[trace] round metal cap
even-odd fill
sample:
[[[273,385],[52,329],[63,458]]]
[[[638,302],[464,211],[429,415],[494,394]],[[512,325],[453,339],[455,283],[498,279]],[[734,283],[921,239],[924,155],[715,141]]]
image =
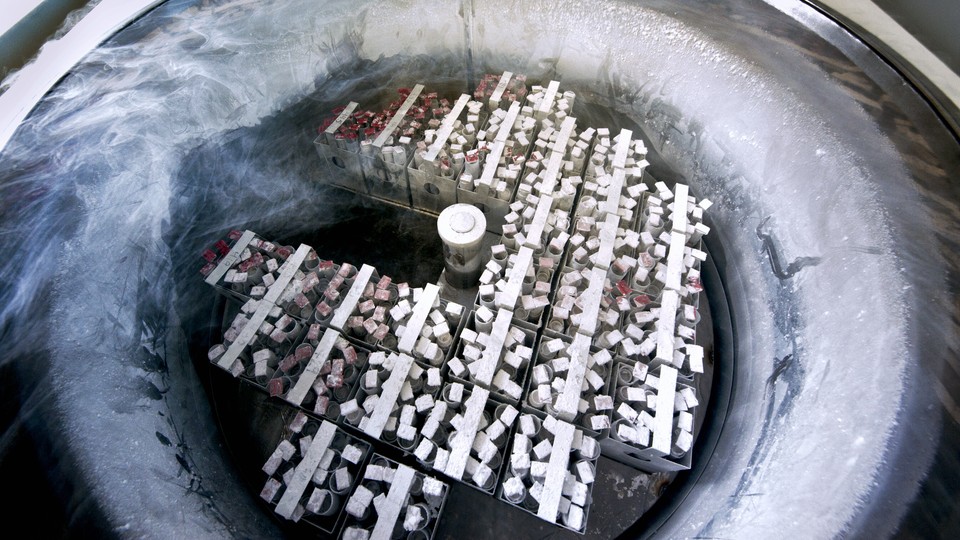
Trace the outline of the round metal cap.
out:
[[[468,204],[454,204],[443,210],[438,218],[437,225],[439,234],[443,242],[452,247],[465,247],[475,244],[481,240],[486,230],[486,218],[478,208]]]

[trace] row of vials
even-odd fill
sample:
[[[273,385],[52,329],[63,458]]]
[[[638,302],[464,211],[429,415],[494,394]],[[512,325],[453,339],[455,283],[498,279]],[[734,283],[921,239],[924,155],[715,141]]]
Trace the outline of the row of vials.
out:
[[[531,105],[502,101],[479,130],[483,110],[462,95],[442,120],[429,126],[410,171],[436,173],[436,158],[463,154],[458,190],[503,202],[502,235],[481,275],[481,289],[472,313],[437,302],[432,285],[416,291],[375,275],[375,270],[319,261],[316,283],[303,261],[317,258],[309,249],[281,292],[273,293],[287,261],[300,251],[272,246],[279,257],[225,254],[235,264],[204,267],[215,284],[244,302],[221,349],[211,349],[211,360],[236,373],[272,363],[301,368],[311,382],[298,385],[313,413],[320,413],[323,393],[332,395],[343,423],[414,454],[420,463],[487,492],[493,488],[505,500],[578,531],[587,511],[579,484],[589,485],[579,446],[599,447],[618,460],[658,471],[688,468],[693,433],[692,410],[698,405],[692,379],[703,370],[703,350],[696,344],[697,298],[700,291],[699,264],[705,256],[698,242],[710,230],[701,221],[710,201],[695,201],[680,184],[672,190],[646,175],[646,147],[627,130],[612,135],[605,129],[576,130],[576,119],[567,115],[572,99],[558,98],[558,85],[553,83],[526,96]],[[258,344],[274,345],[269,354],[245,351],[251,362],[230,363],[228,354],[245,326],[262,310],[265,299],[274,302],[253,334]],[[521,437],[530,438],[533,419],[549,426],[542,436],[571,433],[565,452],[545,454],[545,445],[526,447]],[[298,381],[269,379],[268,388],[280,398],[291,393]],[[467,152],[484,159],[478,179],[468,169]],[[318,388],[318,381],[352,382],[355,389]],[[298,326],[311,338],[283,354],[282,348],[297,339]],[[638,449],[662,461],[631,458]],[[529,471],[523,467],[524,454],[538,464]],[[513,195],[499,199],[497,188],[505,185]],[[314,369],[300,361],[322,357]],[[242,262],[255,270],[240,277]]]
[[[426,93],[422,84],[401,91],[402,101],[394,101],[381,113],[363,112],[355,101],[336,109],[319,127],[315,146],[329,173],[326,178],[331,184],[417,209],[438,214],[443,208],[458,202],[482,206],[491,231],[497,231],[524,175],[537,171],[546,150],[547,138],[565,122],[573,107],[576,96],[572,91],[561,92],[557,80],[545,86],[526,87],[524,76],[505,72],[501,75],[487,75],[474,95],[462,94],[456,99],[437,98],[435,93]],[[587,137],[572,150],[581,165],[588,159],[592,141]]]
[[[237,301],[239,312],[225,334],[225,343],[212,346],[209,359],[230,372],[264,384],[269,393],[318,416],[336,420],[369,437],[390,444],[415,456],[422,465],[494,495],[511,454],[507,445],[515,429],[528,429],[533,416],[524,415],[519,425],[520,408],[517,404],[523,390],[510,366],[526,368],[535,358],[536,331],[510,325],[509,313],[502,310],[498,328],[471,320],[470,328],[459,326],[456,317],[463,313],[438,300],[436,286],[408,290],[402,283],[395,286],[387,279],[344,264],[338,265],[321,260],[306,269],[304,261],[313,261],[310,249],[299,249],[277,265],[280,275],[267,289],[267,294],[240,302],[235,290],[220,283],[220,291]],[[385,350],[382,340],[374,347],[348,332],[352,326],[323,326],[315,318],[303,322],[285,313],[278,316],[291,318],[293,326],[285,329],[290,344],[286,351],[276,346],[276,331],[251,318],[256,313],[283,311],[282,302],[263,309],[264,302],[290,295],[290,289],[303,292],[303,283],[317,287],[331,279],[344,298],[326,321],[349,320],[351,313],[376,311],[377,305],[362,306],[366,298],[377,298],[378,291],[391,291],[378,296],[384,301],[396,300],[386,312],[388,320],[396,319],[411,326],[399,331],[397,345],[413,354]],[[467,381],[469,369],[458,371],[454,360],[437,362],[430,349],[444,345],[451,351],[477,346],[477,362],[488,370],[506,356],[507,361],[485,377],[498,387],[506,388],[513,404],[491,398],[491,391]],[[320,475],[316,479],[327,482],[313,494],[302,494],[300,514],[320,520],[346,488],[353,472],[346,464],[327,477]],[[307,445],[294,440],[278,447],[264,471],[272,475],[263,497],[282,497],[281,488],[291,483],[291,449]],[[244,234],[230,234],[240,256],[223,256],[229,267],[206,273],[208,277],[237,269],[260,251],[243,253]],[[229,349],[243,343],[241,333],[252,328],[257,329],[235,357],[227,356]],[[274,251],[275,244],[252,238],[249,245]],[[505,325],[509,328],[499,344],[489,337]],[[322,267],[321,284],[310,278]],[[347,300],[363,288],[356,301]],[[489,360],[481,363],[484,349]]]
[[[574,351],[583,349],[582,333],[576,332],[574,343],[564,342],[561,336],[544,341],[541,345],[538,361],[524,406],[543,407],[549,416],[573,421],[583,418],[582,428],[595,433],[609,427],[608,411],[612,409],[611,396],[602,394],[605,379],[609,376],[610,354],[606,343],[592,354]],[[516,401],[522,388],[516,381],[516,370],[527,368],[533,357],[533,345],[537,333],[513,324],[513,313],[502,309],[498,310],[498,317],[491,317],[492,311],[481,305],[470,319],[472,328],[465,328],[457,350],[477,368],[466,370],[455,356],[447,365],[449,379],[494,386],[495,390],[511,389],[506,395]],[[320,344],[320,324],[315,322],[310,324],[305,343],[299,345],[280,362],[283,366],[303,369],[305,378],[292,380],[299,372],[285,372],[284,378],[290,377],[290,383],[282,387],[274,386],[276,379],[271,379],[268,384],[271,393],[285,397],[294,404],[314,403],[314,413],[324,414],[329,406],[329,395],[337,395],[336,406],[345,403],[344,397],[351,395],[349,390],[340,391],[344,382],[352,382],[363,365],[363,360],[369,355],[361,348],[361,353],[340,334],[328,328],[324,334],[325,344]],[[323,278],[344,278],[343,283],[333,282],[339,287],[346,287],[346,297],[357,296],[356,301],[348,302],[349,310],[342,310],[341,320],[359,319],[358,313],[392,312],[392,317],[402,321],[414,311],[404,297],[410,294],[408,286],[393,286],[388,278],[379,278],[369,271],[363,272],[346,265],[331,265],[327,260],[301,267],[290,280],[298,283],[295,289],[314,282],[303,270],[323,268]],[[406,394],[414,402],[404,405],[400,394],[405,384],[421,382],[416,389],[425,388],[427,394],[435,393],[443,380],[437,367],[422,369],[409,360],[405,365],[413,368],[394,378],[403,382],[395,385],[403,413],[387,419],[379,429],[387,428],[385,432],[405,450],[410,451],[416,442],[414,426],[421,424],[434,405],[432,400],[421,394],[419,401],[413,400],[414,394],[408,387]],[[431,297],[430,304],[434,309],[421,311],[435,323],[428,332],[417,332],[415,345],[404,350],[419,352],[419,359],[440,366],[443,357],[427,352],[444,344],[451,351],[452,341],[449,322],[443,313],[456,316],[461,310],[440,309],[435,297]],[[366,386],[382,392],[385,375],[395,373],[394,364],[388,364],[388,368],[377,373],[367,370],[365,377]],[[369,417],[375,410],[375,399],[359,402],[355,399],[348,404],[347,417],[357,419],[356,412],[361,404]],[[261,327],[257,336],[271,344],[279,344],[277,330]],[[618,418],[616,438],[637,444],[647,445],[641,437],[623,437],[623,418]],[[252,352],[255,365],[261,365],[257,360],[276,360],[279,355],[272,351],[268,354],[261,350]],[[477,468],[466,471],[471,478],[485,485],[490,475],[477,474]],[[300,258],[295,252],[287,257],[295,263],[315,260],[308,251]],[[362,305],[375,299],[382,301],[399,300],[388,309],[374,304]],[[258,307],[250,298],[241,309],[241,313],[256,312]],[[271,285],[284,288],[286,296],[291,296],[282,270],[279,285],[275,280]],[[253,254],[241,254],[236,260],[237,271]],[[371,369],[384,363],[383,353],[376,354],[377,361],[366,367]],[[309,356],[320,369],[313,369],[303,363]],[[362,327],[362,323],[340,327],[345,330]],[[498,349],[487,354],[487,362],[481,362],[488,347]],[[239,332],[243,328],[235,325],[226,333]],[[287,334],[296,335],[296,320],[293,328],[287,329]],[[638,415],[628,415],[629,420],[647,417]],[[575,381],[584,381],[582,388],[575,388]],[[678,427],[687,426],[690,422],[679,420]],[[420,421],[413,421],[413,414],[421,414]],[[436,338],[439,343],[430,343],[429,337]],[[621,406],[617,411],[621,416],[625,409]],[[277,304],[270,311],[277,315]],[[626,397],[621,388],[617,396]],[[489,468],[487,463],[476,461],[480,465]],[[421,291],[415,291],[417,297],[425,293]],[[279,250],[282,255],[290,250]],[[326,292],[333,290],[328,284]],[[350,295],[351,290],[361,292]],[[489,339],[496,334],[499,339]],[[423,314],[416,318],[426,319]]]
[[[279,443],[263,464],[262,471],[268,476],[259,495],[279,516],[292,522],[306,524],[327,535],[340,534],[340,538],[362,540],[388,540],[401,537],[427,539],[431,538],[440,518],[449,489],[444,482],[380,455],[374,454],[369,444],[339,428],[332,422],[314,419],[300,411],[288,425]]]

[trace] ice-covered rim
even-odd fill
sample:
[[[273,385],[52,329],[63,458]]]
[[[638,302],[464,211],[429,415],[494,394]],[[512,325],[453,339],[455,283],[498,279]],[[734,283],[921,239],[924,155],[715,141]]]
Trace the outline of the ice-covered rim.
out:
[[[5,148],[16,129],[50,89],[93,49],[135,19],[164,0],[104,0],[94,8],[62,38],[45,44],[35,59],[12,76],[16,78],[6,92],[0,95],[0,152]]]
[[[8,91],[0,95],[0,152],[4,148],[21,122],[52,87],[91,50],[129,23],[165,0],[104,0],[97,6],[60,40],[48,42],[33,61],[15,75],[16,79]],[[956,74],[934,54],[885,12],[870,1],[814,0],[801,0],[826,8],[832,14],[846,19],[863,29],[904,59],[916,74],[922,74],[951,104],[955,115],[960,109],[960,75]],[[765,0],[770,4],[793,17],[799,17],[794,0]],[[954,130],[960,120],[952,119]]]

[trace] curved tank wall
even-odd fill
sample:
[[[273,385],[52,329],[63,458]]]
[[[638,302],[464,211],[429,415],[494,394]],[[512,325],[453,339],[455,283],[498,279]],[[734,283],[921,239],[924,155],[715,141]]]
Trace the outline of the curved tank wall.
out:
[[[173,536],[264,535],[276,532],[234,470],[208,399],[208,372],[190,359],[189,343],[209,328],[213,295],[196,277],[196,254],[229,228],[246,227],[297,236],[352,217],[335,195],[316,186],[320,172],[311,143],[318,115],[343,102],[421,81],[464,92],[484,72],[511,69],[534,79],[558,78],[578,93],[578,114],[610,127],[639,126],[655,157],[651,170],[659,179],[688,182],[696,196],[712,198],[710,252],[719,269],[718,302],[728,303],[732,326],[716,360],[729,391],[718,405],[725,418],[702,442],[700,464],[677,490],[627,533],[677,537],[823,537],[855,532],[871,537],[895,530],[956,532],[957,447],[958,221],[960,152],[956,137],[896,71],[838,27],[801,3],[782,10],[760,2],[426,2],[281,2],[264,5],[238,1],[212,5],[177,2],[164,3],[85,56],[25,120],[0,155],[3,369],[16,372],[21,424],[36,441],[70,515],[124,535]],[[500,533],[492,516],[477,529]]]

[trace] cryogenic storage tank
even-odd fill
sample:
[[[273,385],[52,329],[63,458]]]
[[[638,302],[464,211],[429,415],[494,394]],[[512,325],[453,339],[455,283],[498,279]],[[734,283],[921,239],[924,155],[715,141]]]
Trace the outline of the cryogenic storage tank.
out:
[[[6,441],[3,470],[30,494],[8,508],[24,516],[52,512],[44,531],[156,536],[254,536],[297,534],[258,503],[249,450],[279,431],[274,401],[254,399],[207,362],[207,347],[221,330],[222,304],[196,271],[200,253],[231,229],[247,229],[294,246],[306,241],[325,258],[371,264],[418,286],[436,281],[444,261],[434,219],[333,188],[339,173],[323,165],[313,144],[323,117],[348,102],[377,103],[396,90],[422,83],[450,96],[473,92],[486,73],[518,72],[540,85],[556,79],[577,95],[572,113],[596,126],[634,131],[646,142],[651,175],[715,203],[707,214],[709,269],[704,275],[714,373],[707,414],[690,469],[666,481],[616,465],[599,463],[587,536],[729,537],[957,536],[958,415],[958,183],[957,95],[853,20],[842,20],[862,38],[805,1],[730,1],[709,2],[286,2],[256,5],[241,1],[102,4],[85,16],[64,39],[49,43],[37,63],[5,82],[0,162],[3,356]],[[435,533],[441,536],[538,536],[563,531],[474,491],[453,486]]]

